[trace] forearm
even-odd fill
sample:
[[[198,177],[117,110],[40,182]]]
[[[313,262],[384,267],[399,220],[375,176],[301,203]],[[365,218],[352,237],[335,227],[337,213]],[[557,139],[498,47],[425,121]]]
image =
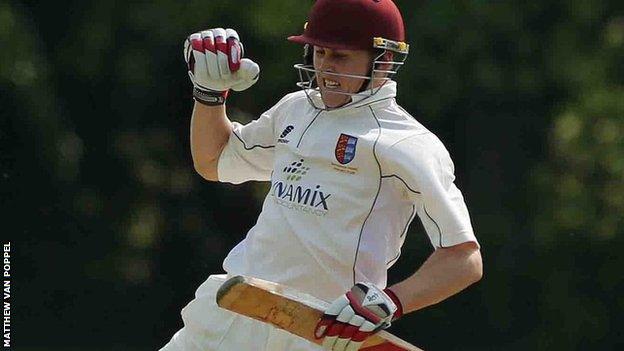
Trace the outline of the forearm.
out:
[[[196,102],[194,108],[191,119],[190,136],[191,151],[195,169],[205,179],[214,181],[218,180],[217,169],[217,164],[220,154],[227,143],[232,129],[232,125],[226,115],[225,105],[215,106],[207,106]]]
[[[480,252],[475,243],[465,243],[453,247],[437,249],[411,277],[389,288],[397,295],[402,304],[404,313],[412,312],[437,303],[459,292],[480,279],[482,275],[482,262]]]

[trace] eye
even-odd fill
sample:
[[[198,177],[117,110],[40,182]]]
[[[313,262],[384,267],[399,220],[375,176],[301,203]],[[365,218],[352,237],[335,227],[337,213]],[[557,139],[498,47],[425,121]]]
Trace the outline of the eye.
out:
[[[315,53],[320,56],[324,55],[325,53],[325,51],[321,49],[317,49],[316,51],[315,49]]]

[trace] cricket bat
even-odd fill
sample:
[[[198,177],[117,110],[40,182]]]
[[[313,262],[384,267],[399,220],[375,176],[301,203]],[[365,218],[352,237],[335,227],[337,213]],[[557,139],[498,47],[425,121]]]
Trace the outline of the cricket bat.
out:
[[[222,284],[217,293],[217,303],[220,307],[272,325],[317,344],[322,344],[322,340],[316,339],[313,334],[316,325],[329,303],[312,296],[278,284],[251,277],[236,276],[227,280]],[[359,350],[376,351],[423,351],[417,347],[385,331],[380,331],[367,339]]]

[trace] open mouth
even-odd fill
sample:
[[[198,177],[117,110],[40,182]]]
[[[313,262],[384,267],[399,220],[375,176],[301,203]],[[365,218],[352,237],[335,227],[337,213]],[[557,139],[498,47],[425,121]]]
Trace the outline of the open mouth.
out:
[[[323,80],[323,84],[325,88],[330,89],[336,89],[340,88],[340,83],[336,81],[330,79],[324,78]]]

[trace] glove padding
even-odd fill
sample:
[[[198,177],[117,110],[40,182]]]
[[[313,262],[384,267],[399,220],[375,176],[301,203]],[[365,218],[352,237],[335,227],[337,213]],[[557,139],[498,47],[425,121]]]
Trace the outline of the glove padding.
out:
[[[320,339],[324,337],[323,344],[324,349],[335,351],[353,351],[358,350],[366,338],[377,332],[390,326],[391,321],[399,317],[402,312],[402,308],[396,296],[389,290],[382,290],[369,283],[357,283],[351,290],[334,301],[321,318],[315,329],[315,337]]]
[[[215,28],[191,34],[184,42],[184,55],[190,79],[194,87],[194,96],[198,99],[198,91],[201,99],[202,93],[216,96],[221,95],[225,98],[229,90],[242,91],[256,83],[259,77],[260,68],[256,63],[243,57],[244,53],[243,46],[236,31],[232,29]]]

